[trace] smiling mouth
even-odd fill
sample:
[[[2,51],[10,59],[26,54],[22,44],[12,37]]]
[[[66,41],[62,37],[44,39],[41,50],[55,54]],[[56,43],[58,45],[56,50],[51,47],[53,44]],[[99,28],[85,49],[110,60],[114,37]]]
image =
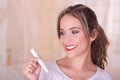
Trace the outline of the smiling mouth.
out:
[[[65,47],[67,51],[71,51],[75,49],[77,47],[73,45],[70,45]]]

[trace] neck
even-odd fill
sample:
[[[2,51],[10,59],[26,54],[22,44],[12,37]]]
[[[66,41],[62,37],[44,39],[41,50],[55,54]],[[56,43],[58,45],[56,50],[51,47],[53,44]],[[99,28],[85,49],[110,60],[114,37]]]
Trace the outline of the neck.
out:
[[[76,57],[71,58],[67,57],[65,57],[67,63],[66,64],[72,68],[76,69],[77,70],[85,70],[90,69],[90,68],[95,66],[92,62],[91,57],[91,53],[86,53],[85,55],[85,53],[82,55],[80,55]]]

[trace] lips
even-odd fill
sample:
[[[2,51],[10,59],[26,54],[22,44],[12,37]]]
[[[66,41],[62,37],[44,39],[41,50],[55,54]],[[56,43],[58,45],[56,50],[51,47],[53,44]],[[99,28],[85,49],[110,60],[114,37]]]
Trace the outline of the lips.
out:
[[[74,45],[69,45],[65,46],[65,47],[67,51],[71,51],[75,49],[77,47]]]

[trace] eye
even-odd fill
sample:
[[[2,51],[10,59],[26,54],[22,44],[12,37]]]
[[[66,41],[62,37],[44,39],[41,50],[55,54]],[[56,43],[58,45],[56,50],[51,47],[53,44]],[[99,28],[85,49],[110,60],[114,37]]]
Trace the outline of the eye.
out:
[[[73,29],[72,34],[76,34],[80,32],[78,30],[74,30]]]
[[[66,32],[60,31],[60,36],[63,36],[65,33]]]

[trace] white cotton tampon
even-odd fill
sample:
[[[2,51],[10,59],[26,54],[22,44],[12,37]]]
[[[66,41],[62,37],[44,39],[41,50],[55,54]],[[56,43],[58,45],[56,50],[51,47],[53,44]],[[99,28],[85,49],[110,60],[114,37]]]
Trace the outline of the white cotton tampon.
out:
[[[44,70],[48,73],[48,70],[41,59],[39,57],[34,49],[31,49],[30,51],[34,57],[38,57],[39,58],[38,62]]]

